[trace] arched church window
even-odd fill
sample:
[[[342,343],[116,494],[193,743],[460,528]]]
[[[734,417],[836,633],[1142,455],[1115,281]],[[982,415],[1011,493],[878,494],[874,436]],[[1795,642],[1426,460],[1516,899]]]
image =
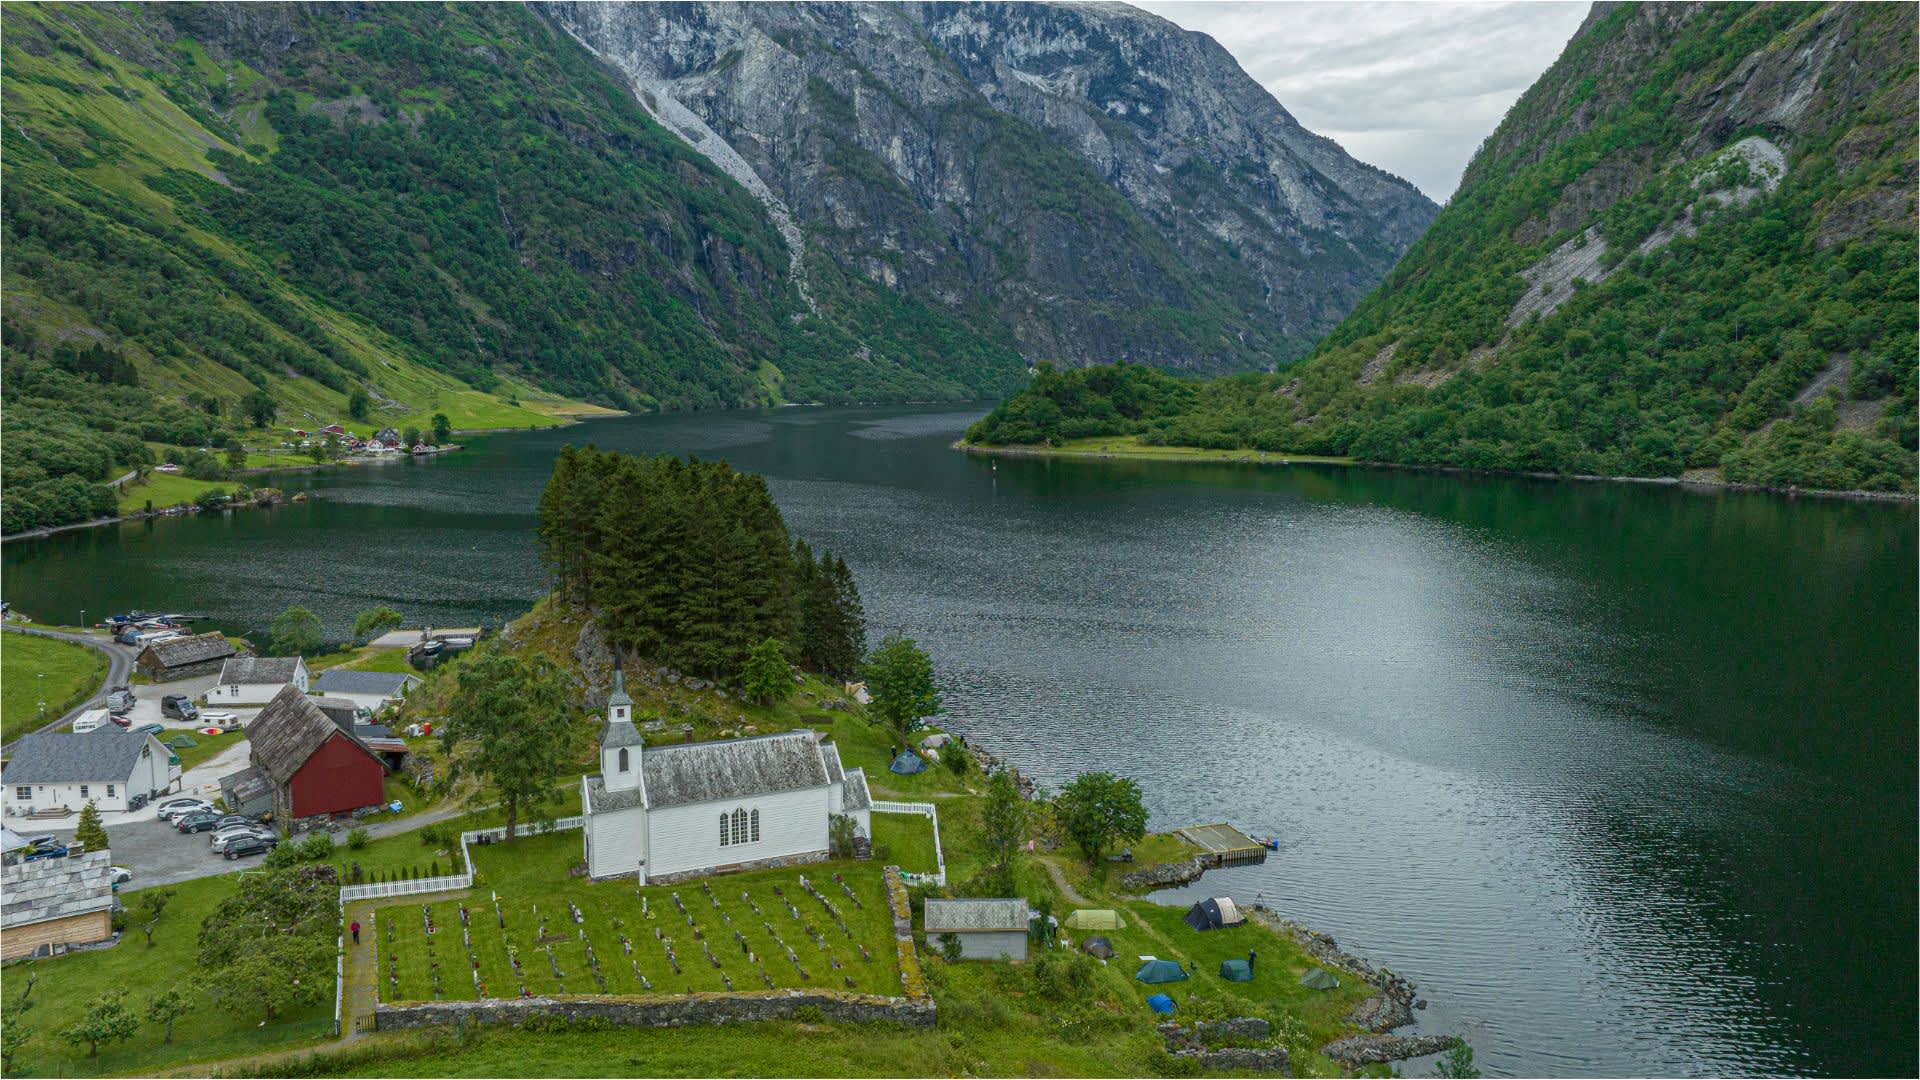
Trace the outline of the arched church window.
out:
[[[625,747],[618,750],[618,761],[617,765],[618,771],[624,773],[629,771],[629,751]]]
[[[729,816],[727,812],[722,811],[719,816],[720,836],[720,844],[725,847],[730,843],[729,820]]]
[[[753,842],[760,842],[760,815],[758,809],[754,809],[750,815],[750,840]]]
[[[732,815],[732,843],[737,845],[748,842],[748,817],[745,809],[736,809]]]

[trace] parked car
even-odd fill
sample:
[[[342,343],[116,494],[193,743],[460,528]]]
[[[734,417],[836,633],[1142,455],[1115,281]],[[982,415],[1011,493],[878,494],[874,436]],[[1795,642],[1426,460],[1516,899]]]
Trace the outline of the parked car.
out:
[[[256,828],[261,827],[261,823],[256,819],[244,815],[232,814],[225,814],[220,816],[217,824],[220,829],[235,827],[241,827]]]
[[[188,812],[196,810],[211,810],[212,806],[208,801],[193,797],[186,797],[182,796],[165,800],[156,806],[156,815],[161,818],[170,820]]]
[[[277,841],[277,837],[269,830],[241,829],[233,829],[215,834],[209,842],[210,850],[216,854],[224,854],[228,847],[242,841],[254,839],[265,839]]]
[[[123,686],[115,688],[109,693],[107,700],[108,712],[117,717],[132,711],[136,703],[135,699],[129,688]]]
[[[25,857],[25,861],[33,861],[46,859],[65,858],[68,854],[68,847],[53,837],[48,836],[35,839],[32,844],[32,849]]]
[[[224,730],[231,731],[239,729],[241,725],[237,714],[233,712],[224,710],[201,710],[198,715],[198,723],[209,726],[218,726]]]
[[[198,708],[189,696],[182,694],[171,694],[162,698],[162,714],[188,722],[196,722],[199,717]]]
[[[131,870],[125,867],[117,866],[111,866],[110,869],[112,876],[111,881],[113,885],[117,885],[125,883],[131,880],[133,875]]]
[[[225,859],[234,860],[244,856],[263,854],[273,849],[277,844],[277,840],[271,837],[255,836],[239,839],[229,844],[223,852]]]
[[[210,811],[198,811],[181,816],[176,823],[176,828],[182,833],[194,833],[212,830],[216,828],[218,821],[218,815]]]

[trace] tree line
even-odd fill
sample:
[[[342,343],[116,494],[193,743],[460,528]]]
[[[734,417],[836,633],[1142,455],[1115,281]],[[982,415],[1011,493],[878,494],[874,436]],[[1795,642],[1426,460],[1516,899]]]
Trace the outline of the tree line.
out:
[[[611,643],[679,670],[722,681],[737,681],[755,647],[777,640],[789,659],[838,678],[854,672],[865,650],[865,621],[858,590],[843,559],[794,542],[761,477],[736,471],[726,464],[665,456],[639,457],[589,447],[562,449],[538,506],[538,542],[558,597],[591,610]]]

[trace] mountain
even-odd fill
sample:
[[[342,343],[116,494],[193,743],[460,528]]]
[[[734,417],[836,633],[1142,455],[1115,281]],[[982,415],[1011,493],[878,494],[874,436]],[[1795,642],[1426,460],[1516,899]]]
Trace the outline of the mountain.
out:
[[[1299,357],[1365,294],[1431,219],[1436,208],[1410,184],[1354,160],[1333,143],[1306,131],[1214,41],[1119,4],[543,3],[538,10],[628,75],[650,110],[763,197],[775,219],[792,221],[806,252],[795,264],[810,282],[910,296],[1014,345],[1025,359],[1071,365],[1120,360],[1208,371],[1252,368]]]
[[[1868,5],[1646,5],[1597,5],[1557,62],[1527,91],[1475,156],[1456,195],[1383,282],[1302,364],[1279,373],[1182,384],[1139,370],[1050,373],[974,429],[976,441],[1005,442],[1127,432],[1158,443],[1351,455],[1377,461],[1568,473],[1715,478],[1774,486],[1913,491],[1915,446],[1915,27],[1909,10]]]

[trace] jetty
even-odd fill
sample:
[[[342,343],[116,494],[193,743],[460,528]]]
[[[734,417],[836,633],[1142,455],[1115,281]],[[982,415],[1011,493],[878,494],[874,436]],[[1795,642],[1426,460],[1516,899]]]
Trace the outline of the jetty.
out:
[[[1175,830],[1175,835],[1201,849],[1203,862],[1211,868],[1264,862],[1269,849],[1255,841],[1247,834],[1226,822],[1182,827]]]

